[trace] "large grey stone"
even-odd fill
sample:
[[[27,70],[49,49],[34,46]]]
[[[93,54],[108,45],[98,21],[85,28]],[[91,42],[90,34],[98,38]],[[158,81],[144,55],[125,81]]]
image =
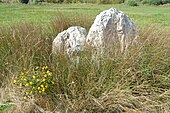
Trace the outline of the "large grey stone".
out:
[[[57,35],[57,36],[54,40],[52,46],[52,53],[62,52],[67,54],[70,58],[71,57],[76,54],[76,55],[81,51],[82,51],[84,46],[87,33],[86,34],[86,29],[79,26],[75,26],[71,27],[66,30],[65,30]]]
[[[117,47],[119,49],[120,47],[121,52],[124,52],[132,43],[137,42],[138,38],[138,33],[136,28],[132,20],[124,13],[114,8],[111,8],[111,9],[103,11],[98,15],[97,16],[93,24],[90,29],[86,39],[86,43],[91,46],[96,48],[97,49],[108,50],[113,47]]]

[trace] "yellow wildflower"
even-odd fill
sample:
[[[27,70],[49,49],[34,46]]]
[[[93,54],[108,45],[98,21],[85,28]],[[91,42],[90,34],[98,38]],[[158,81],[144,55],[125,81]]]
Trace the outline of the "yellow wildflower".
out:
[[[28,83],[24,85],[26,86],[26,87],[30,85]]]
[[[46,73],[44,76],[45,77],[47,77]]]
[[[45,85],[45,88],[48,88],[48,85]]]
[[[22,84],[22,83],[20,83],[19,85],[21,88]]]
[[[44,86],[42,83],[41,87],[43,88]]]
[[[21,75],[24,75],[23,71],[22,73],[21,71]]]
[[[33,83],[33,82],[29,82],[31,86]]]
[[[36,78],[34,74],[32,77],[34,80]]]
[[[38,92],[41,93],[41,91]]]
[[[49,71],[48,76],[51,76],[53,74],[50,72]]]
[[[28,97],[24,96],[24,100],[28,99],[26,98]]]
[[[45,78],[41,81],[45,82],[47,80]]]
[[[43,65],[42,70],[45,70],[45,67]]]
[[[53,80],[51,83],[54,84]]]
[[[38,90],[40,90],[40,87],[38,87]]]
[[[15,84],[17,81],[18,80],[14,80],[13,83]]]
[[[42,70],[44,70],[48,69],[48,66],[44,66],[43,65]]]
[[[24,77],[24,81],[27,81],[26,77],[25,79]]]
[[[45,92],[45,88],[42,88],[42,92]]]
[[[35,70],[36,68],[36,70],[40,68],[37,66],[36,66]]]
[[[40,79],[35,80],[38,82],[39,80]]]
[[[31,90],[30,94],[34,93],[32,92]]]

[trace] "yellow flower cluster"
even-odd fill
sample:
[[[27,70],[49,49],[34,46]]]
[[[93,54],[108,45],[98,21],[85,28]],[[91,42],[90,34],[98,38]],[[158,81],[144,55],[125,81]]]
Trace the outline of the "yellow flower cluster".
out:
[[[17,76],[16,77],[13,81],[14,84],[20,87],[18,88],[25,92],[24,95],[24,100],[28,99],[27,98],[27,96],[37,94],[46,94],[48,91],[48,89],[53,87],[55,83],[53,78],[52,73],[48,68],[48,66],[43,66],[42,68],[38,66],[34,67],[31,71],[24,68],[22,72]]]

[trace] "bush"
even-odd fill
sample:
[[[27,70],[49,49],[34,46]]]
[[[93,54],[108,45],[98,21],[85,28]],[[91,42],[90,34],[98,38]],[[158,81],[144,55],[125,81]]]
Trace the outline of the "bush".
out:
[[[147,1],[149,0],[143,0],[142,3],[143,4],[147,4]]]
[[[142,0],[136,0],[136,2],[142,2]]]
[[[165,4],[170,3],[170,0],[161,0],[161,4]]]
[[[115,4],[119,4],[124,3],[125,0],[112,0],[112,3]]]
[[[99,0],[98,3],[103,4],[109,4],[114,3],[115,4],[119,4],[124,2],[124,0]]]
[[[47,0],[48,3],[61,3],[65,0]]]
[[[127,5],[132,6],[138,6],[137,2],[134,0],[127,0],[126,3]]]
[[[111,3],[115,4],[119,4],[124,2],[124,0],[47,0],[47,2],[52,3],[93,3],[106,4],[111,4]]]
[[[38,3],[38,1],[36,0],[32,0],[32,3]]]
[[[28,0],[18,0],[20,1],[20,3],[26,4],[30,1]]]
[[[143,4],[156,5],[160,5],[161,3],[161,1],[159,0],[143,0],[142,3]]]
[[[72,3],[84,3],[84,1],[82,0],[72,0]]]
[[[72,0],[64,0],[64,3],[72,3]]]
[[[33,3],[44,2],[46,1],[44,0],[32,0]]]
[[[108,4],[112,2],[109,0],[99,0],[99,3],[102,4]]]
[[[162,4],[161,7],[170,7],[170,3],[166,3],[168,4]]]

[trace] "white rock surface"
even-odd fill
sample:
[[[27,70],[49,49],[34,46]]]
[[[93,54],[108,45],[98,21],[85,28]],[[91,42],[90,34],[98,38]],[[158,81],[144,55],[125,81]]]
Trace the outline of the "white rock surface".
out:
[[[86,29],[79,26],[73,26],[71,27],[66,30],[65,30],[57,35],[57,36],[54,40],[52,46],[52,53],[63,52],[68,54],[69,56],[70,57],[75,54],[77,55],[79,52],[79,51],[83,50],[83,47],[85,43],[86,36],[87,34]]]
[[[130,18],[124,13],[114,8],[111,8],[111,9],[101,12],[96,18],[93,24],[90,29],[86,39],[86,43],[91,46],[97,48],[97,49],[102,48],[106,50],[110,48],[111,47],[119,47],[121,50],[121,52],[124,52],[128,47],[130,45],[134,42],[138,40],[138,33],[136,28],[134,24]]]

